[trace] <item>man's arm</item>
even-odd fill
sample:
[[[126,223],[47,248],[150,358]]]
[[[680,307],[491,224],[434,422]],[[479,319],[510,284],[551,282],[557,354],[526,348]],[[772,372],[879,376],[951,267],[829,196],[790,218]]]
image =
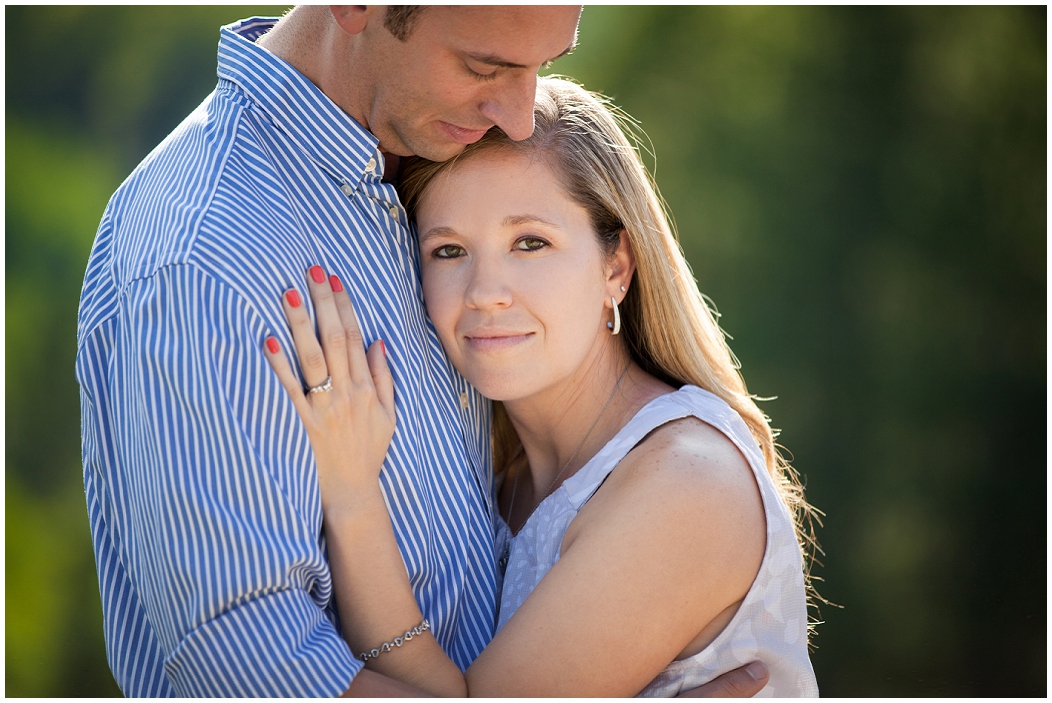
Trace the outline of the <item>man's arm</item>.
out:
[[[728,672],[701,686],[681,693],[678,697],[753,697],[764,687],[769,679],[769,674],[765,665],[758,661]],[[430,697],[427,692],[364,668],[355,678],[342,697]]]
[[[292,409],[260,352],[263,337],[271,333],[257,313],[228,287],[191,265],[166,267],[151,277],[130,283],[121,302],[108,377],[112,421],[106,453],[99,458],[109,509],[106,520],[133,592],[157,641],[166,674],[179,696],[322,696],[342,693],[360,667],[321,608],[330,599],[331,583],[319,542],[320,508],[307,441]]]

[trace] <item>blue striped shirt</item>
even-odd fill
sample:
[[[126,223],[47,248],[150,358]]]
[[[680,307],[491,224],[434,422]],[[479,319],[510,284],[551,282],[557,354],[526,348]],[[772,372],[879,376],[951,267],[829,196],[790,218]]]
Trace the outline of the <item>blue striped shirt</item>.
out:
[[[287,352],[293,345],[279,302],[283,289],[305,289],[305,270],[316,263],[341,277],[356,306],[365,340],[384,339],[396,387],[397,428],[380,481],[414,592],[442,647],[464,669],[492,638],[495,616],[495,560],[493,543],[488,404],[449,366],[423,307],[416,244],[392,185],[382,182],[383,160],[376,140],[291,66],[253,43],[275,20],[256,18],[222,28],[216,89],[122,184],[105,211],[87,268],[78,321],[77,375],[81,388],[84,483],[99,576],[108,659],[119,685],[127,696],[323,696],[342,693],[361,666],[341,639],[325,552],[318,481],[307,435],[261,350],[265,337],[275,334]]]

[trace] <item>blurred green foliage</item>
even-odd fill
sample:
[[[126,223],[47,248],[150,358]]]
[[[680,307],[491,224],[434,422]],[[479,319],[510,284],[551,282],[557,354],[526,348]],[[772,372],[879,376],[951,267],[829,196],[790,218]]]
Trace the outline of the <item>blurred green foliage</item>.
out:
[[[809,499],[826,511],[821,592],[843,608],[823,606],[813,662],[824,695],[1046,695],[1046,9],[1042,7],[887,8],[588,7],[582,18],[579,50],[552,68],[610,95],[640,121],[654,143],[658,178],[703,291],[717,302],[752,391],[779,398],[764,405],[807,483]],[[213,88],[219,25],[253,14],[280,14],[282,7],[6,7],[6,694],[14,696],[119,696],[106,665],[98,593],[81,484],[77,388],[73,375],[76,311],[83,270],[101,212],[120,179]]]

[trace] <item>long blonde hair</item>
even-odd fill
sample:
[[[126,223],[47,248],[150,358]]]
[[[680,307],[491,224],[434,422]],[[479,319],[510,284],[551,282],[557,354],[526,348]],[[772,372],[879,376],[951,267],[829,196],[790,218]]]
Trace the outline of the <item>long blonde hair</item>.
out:
[[[698,289],[658,190],[626,133],[635,136],[634,123],[601,95],[591,93],[568,79],[553,77],[538,79],[534,135],[516,143],[496,127],[454,159],[441,163],[412,158],[405,164],[399,190],[411,218],[434,177],[479,152],[501,149],[543,161],[560,180],[567,194],[589,213],[598,240],[609,256],[616,250],[622,230],[626,233],[636,260],[636,273],[620,307],[622,324],[621,335],[634,362],[653,376],[676,387],[691,383],[720,397],[744,419],[761,450],[781,498],[791,513],[805,558],[805,575],[811,595],[810,565],[819,549],[814,536],[814,524],[821,514],[806,502],[799,478],[779,452],[768,420],[747,390],[737,362],[716,320],[717,314]],[[493,432],[495,470],[500,471],[518,454],[522,445],[501,403],[495,402]]]

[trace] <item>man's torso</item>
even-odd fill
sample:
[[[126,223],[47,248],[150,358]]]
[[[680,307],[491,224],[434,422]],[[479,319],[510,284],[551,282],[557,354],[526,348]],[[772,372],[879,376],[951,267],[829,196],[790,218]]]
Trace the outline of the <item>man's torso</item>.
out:
[[[331,585],[324,561],[317,483],[305,435],[289,405],[274,396],[275,380],[262,375],[262,342],[269,334],[293,348],[280,308],[281,291],[304,286],[304,271],[315,263],[341,278],[353,299],[366,342],[383,338],[396,384],[397,430],[381,478],[395,530],[418,601],[452,659],[465,668],[493,635],[494,567],[490,499],[488,406],[449,366],[422,308],[415,243],[392,186],[381,181],[382,159],[371,136],[292,76],[267,76],[276,65],[251,65],[251,61],[278,61],[225,35],[220,48],[220,87],[126,181],[108,206],[89,264],[81,306],[77,363],[85,414],[85,482],[100,574],[111,665],[118,677],[143,679],[125,692],[165,691],[164,681],[145,686],[168,662],[142,660],[152,637],[161,644],[144,658],[167,658],[181,646],[176,638],[256,589],[304,589],[318,608],[331,608]],[[220,540],[253,532],[253,515],[268,523],[297,522],[295,534],[313,534],[313,550],[304,538],[288,538],[307,553],[300,559],[268,559],[266,551],[287,552],[288,544],[247,540],[259,554],[244,558],[245,547],[229,549],[230,559],[257,573],[217,577],[226,565],[180,560],[180,577],[221,581],[215,589],[187,586],[184,593],[139,593],[144,584],[164,584],[163,567],[145,548],[140,515],[155,497],[141,493],[150,461],[124,461],[143,447],[140,418],[151,417],[155,460],[186,465],[194,480],[159,492],[167,512],[149,534],[173,553],[194,550],[200,506],[219,504]],[[211,448],[184,419],[195,404],[221,406],[199,413],[211,434],[255,452],[253,473],[241,488],[224,487],[229,464],[244,460]],[[217,389],[177,403],[170,396],[189,395],[200,376],[214,376]],[[154,617],[174,626],[168,640],[147,625]],[[211,341],[204,354],[187,351],[204,337]],[[168,490],[195,495],[182,503],[169,497]],[[172,314],[180,316],[177,333],[166,333]],[[189,411],[165,424],[174,405]],[[212,544],[201,553],[224,554]],[[170,528],[185,521],[188,533]]]

